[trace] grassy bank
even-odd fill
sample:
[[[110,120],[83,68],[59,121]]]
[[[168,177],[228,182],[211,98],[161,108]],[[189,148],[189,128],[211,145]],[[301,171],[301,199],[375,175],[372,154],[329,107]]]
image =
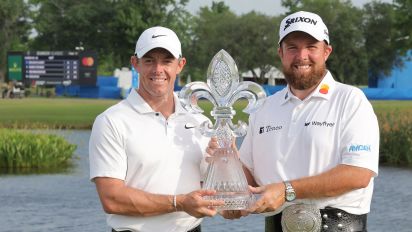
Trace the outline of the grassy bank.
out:
[[[0,99],[0,128],[53,129],[65,128],[74,129],[90,129],[96,116],[112,105],[120,101],[118,100],[86,99],[60,98],[49,99],[43,98],[27,98],[25,99]],[[407,122],[412,120],[412,101],[371,101],[380,121],[385,128],[387,123],[391,123],[396,126],[398,120]],[[233,121],[242,120],[247,122],[248,115],[239,110],[246,106],[246,101],[238,101],[234,107],[237,112]],[[199,105],[207,112],[211,110],[212,106],[210,103],[201,101]],[[205,114],[210,117],[209,113]]]
[[[91,129],[93,123],[96,116],[101,113],[106,109],[120,101],[121,100],[87,99],[61,98],[26,98],[24,99],[0,99],[0,128],[29,129]],[[199,104],[206,112],[210,112],[213,106],[210,102],[201,101]],[[240,119],[247,121],[247,115],[239,110],[234,119],[235,122]],[[238,109],[246,106],[246,102],[237,102],[234,108]],[[209,113],[205,115],[210,117]]]
[[[24,99],[0,99],[0,127],[5,128],[35,129],[39,128],[44,129],[90,129],[95,117],[110,106],[119,101],[117,100],[78,99],[68,98],[57,98],[53,99],[47,98],[26,98]]]

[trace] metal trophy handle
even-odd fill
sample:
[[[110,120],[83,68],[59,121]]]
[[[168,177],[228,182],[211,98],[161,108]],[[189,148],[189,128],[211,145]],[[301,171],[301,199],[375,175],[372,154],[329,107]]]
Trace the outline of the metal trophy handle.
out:
[[[204,197],[210,199],[217,199],[225,201],[225,205],[219,208],[219,210],[238,210],[247,209],[250,204],[254,202],[254,196],[249,192],[246,178],[243,172],[242,165],[237,155],[231,147],[233,137],[240,137],[245,135],[247,130],[247,124],[243,122],[239,121],[237,125],[233,125],[232,121],[233,117],[236,113],[231,106],[238,100],[244,98],[248,100],[248,105],[242,112],[250,113],[257,109],[263,102],[266,96],[265,92],[261,86],[253,82],[239,82],[239,76],[236,64],[232,57],[225,50],[220,50],[212,59],[207,72],[207,84],[203,82],[195,82],[189,83],[183,87],[179,94],[180,101],[189,112],[202,113],[203,111],[197,104],[198,100],[202,98],[209,100],[214,106],[211,114],[215,120],[214,126],[207,121],[200,125],[200,130],[202,134],[209,137],[216,136],[220,147],[213,156],[214,157],[209,164],[207,176],[202,189],[213,189],[217,191],[217,195]]]

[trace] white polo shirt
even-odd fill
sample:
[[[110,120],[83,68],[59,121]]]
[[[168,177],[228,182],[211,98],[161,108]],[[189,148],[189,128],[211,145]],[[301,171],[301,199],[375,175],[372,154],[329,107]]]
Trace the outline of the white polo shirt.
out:
[[[304,100],[300,100],[291,93],[288,87],[267,98],[263,106],[255,113],[250,116],[248,132],[240,149],[241,160],[250,170],[258,184],[262,185],[316,175],[329,170],[340,164],[352,165],[369,169],[378,175],[379,143],[379,131],[377,119],[370,103],[360,89],[334,81],[333,77],[328,70],[327,74],[314,92]],[[305,199],[299,199],[296,201],[316,204],[320,208],[327,206],[339,208],[353,214],[363,214],[369,212],[373,189],[373,177],[368,186],[364,188],[349,192],[340,196],[313,200]]]
[[[201,163],[204,159],[203,155],[209,139],[201,135],[197,129],[198,125],[207,120],[207,117],[200,114],[190,114],[180,104],[175,93],[175,112],[166,120],[160,112],[154,112],[151,108],[136,91],[132,91],[126,99],[111,107],[97,117],[94,123],[89,144],[90,174],[90,179],[97,177],[109,177],[124,180],[127,186],[156,194],[184,194],[201,188],[200,184],[201,178]],[[107,214],[107,222],[109,226],[117,230],[148,231],[186,231],[200,224],[201,220],[191,216],[184,212],[176,212],[157,216],[147,217],[138,217]]]

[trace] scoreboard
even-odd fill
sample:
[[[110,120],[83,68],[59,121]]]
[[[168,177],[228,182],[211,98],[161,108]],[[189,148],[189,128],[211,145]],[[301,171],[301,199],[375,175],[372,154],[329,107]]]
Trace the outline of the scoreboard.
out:
[[[42,79],[50,81],[73,80],[73,81],[78,80],[79,76],[79,60],[77,52],[36,52],[30,53],[24,55],[24,62],[25,70],[24,74],[27,79],[35,80]]]
[[[87,85],[95,85],[97,72],[97,53],[90,51],[84,51],[80,52],[76,51],[30,51],[26,52],[8,52],[8,76],[9,80],[14,80],[21,81],[27,84],[46,85],[54,85],[61,84],[68,85],[72,84]]]

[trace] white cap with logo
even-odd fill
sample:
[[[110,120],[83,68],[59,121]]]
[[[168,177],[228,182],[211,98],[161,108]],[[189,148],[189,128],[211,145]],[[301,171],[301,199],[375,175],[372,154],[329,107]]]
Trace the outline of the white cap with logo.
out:
[[[179,58],[182,54],[181,49],[181,45],[180,41],[175,32],[167,28],[159,26],[146,29],[140,36],[136,44],[135,53],[139,59],[140,58],[143,57],[146,53],[155,48],[163,48],[169,51],[174,57]]]
[[[310,35],[319,41],[326,41],[327,44],[330,44],[329,39],[329,33],[327,28],[320,16],[310,12],[300,11],[287,16],[282,20],[280,25],[279,32],[279,45],[283,39],[290,33],[296,31],[301,31],[306,33]]]

